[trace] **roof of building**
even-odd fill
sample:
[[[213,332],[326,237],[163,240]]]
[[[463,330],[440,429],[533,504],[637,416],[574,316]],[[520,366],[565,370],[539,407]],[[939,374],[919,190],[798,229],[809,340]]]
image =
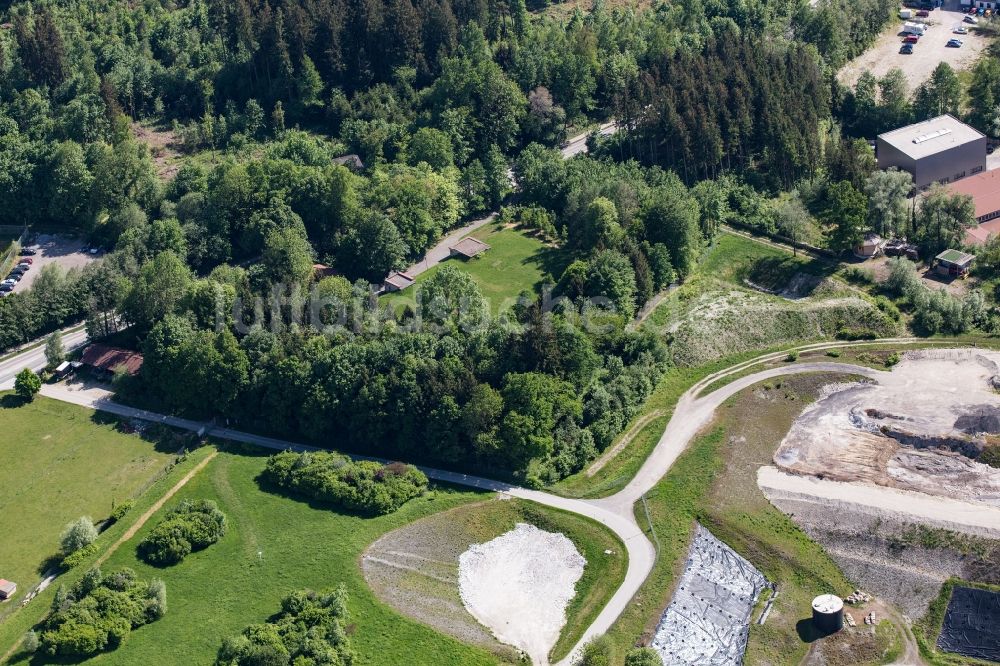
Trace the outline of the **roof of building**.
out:
[[[948,114],[910,125],[881,134],[879,138],[913,159],[918,159],[983,138],[983,134]]]
[[[348,154],[338,157],[337,157],[332,160],[333,164],[345,166],[352,169],[359,170],[364,169],[365,165],[359,155],[355,154]]]
[[[489,250],[490,246],[486,243],[478,239],[472,237],[468,237],[461,240],[453,246],[449,247],[451,251],[470,258]]]
[[[128,350],[100,344],[91,344],[84,350],[81,360],[83,364],[103,370],[113,371],[122,365],[129,374],[134,375],[138,373],[143,363],[143,356],[139,353]]]
[[[953,249],[946,249],[934,258],[938,261],[959,266],[964,266],[970,263],[975,259],[974,255],[969,254]]]
[[[980,245],[985,244],[990,237],[1000,235],[1000,217],[989,221],[966,229],[965,232],[965,244],[970,245]]]
[[[401,271],[397,272],[394,271],[387,276],[384,282],[389,285],[396,287],[398,289],[404,289],[414,283],[415,279],[409,275]]]
[[[318,263],[313,265],[313,271],[316,276],[320,277],[324,277],[337,275],[337,270],[327,265]]]
[[[949,191],[953,194],[964,194],[972,196],[975,204],[975,217],[981,217],[1000,210],[1000,169],[991,171],[984,171],[969,177],[958,180],[948,186]]]
[[[16,590],[16,583],[4,579],[0,579],[0,591],[6,592],[10,592]]]

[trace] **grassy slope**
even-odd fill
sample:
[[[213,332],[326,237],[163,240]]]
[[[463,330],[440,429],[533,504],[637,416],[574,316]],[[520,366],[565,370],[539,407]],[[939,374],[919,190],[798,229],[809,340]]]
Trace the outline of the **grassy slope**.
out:
[[[441,265],[455,265],[467,272],[479,286],[495,314],[511,307],[522,290],[537,293],[544,282],[553,282],[558,278],[565,266],[565,254],[518,230],[500,228],[496,225],[488,225],[470,235],[488,243],[492,247],[486,253],[470,260],[450,259],[418,276],[415,288],[436,273]],[[412,287],[404,292],[390,294],[383,297],[381,302],[396,309],[414,302],[416,290]]]
[[[325,589],[345,582],[350,596],[349,609],[353,629],[352,642],[361,664],[491,664],[494,660],[481,650],[466,646],[398,615],[375,599],[362,578],[357,558],[366,546],[380,534],[428,514],[482,498],[482,494],[441,490],[409,503],[393,515],[370,519],[348,516],[260,490],[254,478],[263,470],[264,456],[223,452],[170,502],[166,508],[185,498],[207,498],[216,501],[229,518],[229,532],[218,544],[186,558],[182,564],[161,570],[137,560],[134,546],[158,521],[154,518],[106,563],[105,568],[128,566],[137,570],[141,577],[160,577],[167,583],[169,610],[165,618],[134,633],[120,649],[91,661],[104,664],[176,664],[211,663],[224,637],[240,633],[249,624],[262,621],[280,609],[280,599],[290,592],[302,588]]]
[[[19,597],[28,592],[40,578],[39,566],[57,551],[60,534],[66,524],[82,515],[90,515],[97,521],[111,514],[112,502],[128,499],[143,488],[174,457],[168,452],[178,447],[158,446],[137,436],[117,433],[112,424],[95,421],[93,411],[38,396],[31,404],[0,408],[0,455],[3,461],[4,481],[0,486],[0,531],[0,576],[19,583]],[[4,402],[15,405],[16,400],[10,395]]]

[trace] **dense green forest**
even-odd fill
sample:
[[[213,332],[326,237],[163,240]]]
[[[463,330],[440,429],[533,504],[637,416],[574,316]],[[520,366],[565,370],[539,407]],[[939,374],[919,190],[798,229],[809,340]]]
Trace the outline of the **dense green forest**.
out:
[[[109,337],[142,350],[147,358],[139,378],[118,380],[121,393],[152,406],[354,451],[511,473],[528,483],[547,483],[583,468],[628,423],[670,363],[669,339],[630,330],[629,321],[656,292],[688,274],[723,222],[745,223],[774,231],[788,218],[769,199],[794,184],[811,211],[853,211],[869,172],[837,125],[845,101],[833,73],[879,32],[895,5],[882,0],[821,2],[762,1],[657,3],[647,9],[594,7],[563,19],[532,12],[546,5],[518,0],[251,0],[40,1],[7,3],[0,43],[0,222],[79,232],[109,251],[102,261],[70,274],[45,268],[32,290],[0,300],[0,347],[8,347],[83,317],[93,338]],[[412,307],[397,313],[379,305],[368,285],[420,258],[450,227],[506,204],[502,218],[533,230],[563,252],[565,267],[541,293],[526,293],[511,311],[491,315],[476,284],[461,270],[446,266],[423,284]],[[593,156],[565,160],[556,148],[568,135],[610,118],[618,119],[620,131],[593,144]],[[338,275],[318,279],[315,262],[331,265]],[[351,169],[338,159],[350,153],[362,162]],[[861,231],[851,227],[839,242],[847,244]]]

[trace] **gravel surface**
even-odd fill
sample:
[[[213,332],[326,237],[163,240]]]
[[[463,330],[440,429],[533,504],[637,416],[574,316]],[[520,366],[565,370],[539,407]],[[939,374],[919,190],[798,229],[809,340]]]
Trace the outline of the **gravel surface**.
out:
[[[853,88],[862,72],[869,71],[877,78],[881,78],[892,68],[899,67],[905,73],[911,93],[928,78],[940,62],[947,62],[956,70],[970,69],[989,44],[988,39],[978,35],[972,29],[967,35],[954,35],[951,30],[960,25],[970,26],[962,22],[965,14],[958,10],[958,0],[952,0],[945,3],[948,8],[933,10],[926,19],[910,19],[926,21],[930,26],[909,55],[899,53],[903,40],[902,30],[904,19],[894,19],[871,47],[844,67],[837,75],[840,82]],[[947,41],[953,37],[960,38],[964,42],[961,48],[945,47]]]
[[[583,574],[586,561],[569,539],[561,534],[546,532],[528,524],[520,523],[514,529],[486,543],[474,545],[459,557],[459,589],[462,600],[469,612],[492,631],[499,641],[516,646],[525,652],[536,666],[547,666],[548,656],[566,622],[566,607],[575,595],[575,586]]]
[[[37,250],[37,255],[31,257],[33,263],[22,279],[14,288],[13,292],[18,293],[28,289],[44,266],[53,263],[57,264],[65,270],[84,267],[98,257],[82,251],[84,245],[82,240],[60,236],[40,235],[35,242],[25,247]]]

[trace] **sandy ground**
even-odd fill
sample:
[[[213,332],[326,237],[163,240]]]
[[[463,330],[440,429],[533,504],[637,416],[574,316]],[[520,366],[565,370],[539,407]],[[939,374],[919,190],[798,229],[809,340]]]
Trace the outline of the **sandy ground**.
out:
[[[459,587],[462,600],[469,612],[492,631],[499,641],[516,646],[525,652],[536,666],[548,665],[548,654],[557,641],[566,620],[566,607],[575,594],[575,586],[583,574],[586,561],[568,538],[561,534],[546,532],[528,524],[520,523],[514,529],[486,543],[474,545],[459,557]]]
[[[52,263],[57,264],[66,270],[73,268],[81,268],[95,260],[97,256],[81,251],[84,245],[82,240],[60,236],[48,235],[40,235],[35,242],[26,246],[37,251],[31,267],[24,275],[22,279],[14,288],[14,294],[28,289],[35,279],[43,266]]]
[[[988,46],[989,40],[976,34],[971,30],[967,35],[954,35],[951,30],[962,24],[964,14],[958,10],[957,0],[944,3],[949,9],[937,9],[931,12],[929,17],[921,20],[928,23],[930,27],[915,46],[912,55],[899,54],[899,50],[903,42],[902,27],[903,19],[895,19],[880,36],[874,45],[844,67],[837,75],[840,82],[853,88],[862,72],[868,70],[879,79],[894,67],[899,67],[905,73],[912,93],[917,86],[925,81],[940,62],[947,62],[956,70],[969,69]],[[960,39],[965,43],[959,48],[951,48],[944,46],[952,36]]]
[[[780,445],[774,457],[775,464],[784,471],[838,481],[858,481],[969,501],[985,502],[1000,507],[1000,470],[973,460],[987,443],[1000,433],[1000,398],[989,382],[1000,373],[1000,354],[978,350],[940,350],[908,353],[893,371],[879,377],[877,382],[836,386],[802,413]]]

